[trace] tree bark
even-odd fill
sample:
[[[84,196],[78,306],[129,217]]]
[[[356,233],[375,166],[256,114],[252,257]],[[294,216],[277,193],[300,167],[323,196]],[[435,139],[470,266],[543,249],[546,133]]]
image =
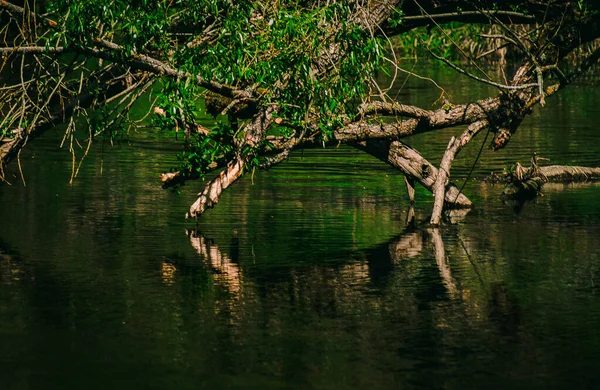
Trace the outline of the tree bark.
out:
[[[416,150],[405,144],[399,141],[368,141],[370,142],[356,144],[356,147],[397,168],[410,179],[416,181],[428,190],[433,192],[433,187],[439,172],[433,165],[419,154]],[[446,192],[446,202],[454,207],[463,208],[468,208],[472,206],[471,202],[464,194],[460,193],[458,188],[450,183]]]
[[[254,157],[251,155],[243,156],[239,150],[238,155],[228,163],[225,169],[215,178],[208,183],[202,192],[198,194],[197,200],[191,205],[189,210],[186,214],[186,218],[200,217],[206,209],[213,207],[218,202],[222,192],[238,179],[242,176],[243,171],[247,163],[247,159]],[[256,147],[262,140],[265,132],[273,121],[273,114],[275,111],[273,107],[269,107],[257,114],[244,128],[245,136],[243,145],[251,147]]]
[[[25,56],[41,54],[56,58],[61,52],[72,52],[110,61],[177,80],[192,80],[201,87],[228,98],[229,102],[219,113],[233,112],[248,103],[259,113],[244,127],[245,135],[231,140],[231,153],[215,161],[214,170],[228,163],[225,169],[205,187],[186,215],[196,217],[218,202],[222,192],[238,179],[249,166],[258,167],[256,157],[266,157],[265,167],[283,161],[291,150],[327,142],[333,144],[362,142],[359,146],[405,173],[411,203],[414,199],[413,181],[417,181],[435,194],[435,203],[431,223],[438,226],[444,203],[467,207],[472,203],[454,186],[447,183],[452,162],[461,149],[481,128],[482,123],[494,129],[495,135],[491,145],[494,150],[504,147],[525,117],[537,103],[544,104],[545,98],[571,82],[584,71],[597,63],[600,53],[598,49],[588,56],[574,72],[564,75],[558,65],[567,53],[600,35],[600,16],[597,12],[581,13],[581,4],[573,2],[553,2],[525,1],[524,12],[516,12],[504,3],[502,9],[488,10],[469,7],[458,12],[448,12],[454,1],[426,1],[422,5],[415,1],[390,0],[357,3],[350,7],[346,20],[333,22],[320,49],[307,63],[318,77],[327,77],[334,70],[347,47],[334,38],[338,29],[357,26],[373,36],[395,34],[409,30],[419,25],[430,25],[450,21],[478,22],[482,21],[496,23],[505,30],[504,40],[512,44],[524,54],[524,59],[510,82],[498,83],[488,77],[479,77],[441,58],[450,67],[476,80],[498,87],[500,92],[498,96],[464,105],[445,104],[442,109],[429,110],[398,103],[381,91],[382,102],[365,102],[357,112],[348,113],[350,119],[338,128],[318,129],[318,111],[309,109],[303,125],[289,123],[294,130],[292,138],[280,137],[276,146],[265,151],[264,141],[278,103],[255,90],[252,79],[230,86],[181,70],[164,58],[174,57],[167,52],[140,52],[134,55],[127,54],[116,33],[110,41],[101,36],[92,37],[84,46],[45,47],[42,40],[15,42],[13,47],[1,47],[0,53]],[[415,134],[459,125],[469,126],[466,133],[457,139],[452,139],[442,160],[439,171],[414,150],[395,140]],[[29,16],[41,27],[60,30],[63,24],[32,13],[27,9],[0,0],[0,8],[9,13]],[[22,132],[0,144],[0,154],[4,160],[8,150],[18,151],[35,132]],[[516,23],[535,23],[540,26],[525,40],[507,26]],[[544,89],[544,75],[558,75],[560,83]],[[165,185],[189,178],[181,174],[163,175]],[[286,81],[273,86],[272,97],[286,88]],[[395,123],[383,120],[381,116],[396,117]],[[283,71],[284,81],[295,73]],[[286,123],[291,118],[278,118],[277,124]]]
[[[579,166],[569,166],[553,165],[551,166],[546,166],[538,168],[540,175],[548,182],[583,182],[600,180],[600,168],[585,167]]]
[[[229,163],[225,169],[215,178],[208,183],[202,192],[198,194],[197,200],[191,205],[189,210],[186,214],[186,218],[197,217],[201,215],[206,209],[211,208],[218,202],[222,192],[226,189],[242,175],[245,164],[242,158],[237,158]]]
[[[600,168],[596,168],[576,166],[566,166],[555,165],[542,167],[525,169],[521,180],[516,178],[502,191],[501,198],[506,199],[521,199],[525,200],[534,198],[541,192],[543,185],[547,182],[562,183],[579,182],[596,181],[600,180]]]
[[[433,193],[435,198],[433,210],[430,222],[434,227],[440,224],[443,209],[443,205],[446,197],[446,185],[450,172],[451,166],[456,156],[464,146],[470,142],[477,133],[489,125],[487,121],[480,121],[471,124],[459,138],[452,137],[449,143],[446,151],[442,159],[438,173],[433,188]]]

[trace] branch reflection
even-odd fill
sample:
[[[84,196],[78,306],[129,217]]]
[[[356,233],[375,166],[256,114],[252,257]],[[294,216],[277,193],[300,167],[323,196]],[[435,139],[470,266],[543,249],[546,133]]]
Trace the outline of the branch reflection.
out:
[[[24,272],[19,261],[9,254],[5,252],[0,247],[0,285],[7,285],[15,283],[20,281],[24,277]]]
[[[463,296],[452,273],[441,231],[433,228],[421,229],[413,229],[414,218],[412,218],[404,233],[390,240],[386,243],[365,251],[353,251],[343,263],[337,262],[333,265],[319,262],[308,267],[304,265],[296,267],[292,262],[288,268],[281,269],[276,277],[272,275],[267,278],[247,269],[232,257],[239,257],[239,245],[235,236],[236,245],[232,245],[233,256],[222,251],[214,241],[206,238],[196,230],[186,231],[191,245],[203,261],[214,283],[229,293],[229,299],[242,300],[245,286],[244,277],[249,278],[247,287],[262,289],[261,283],[278,283],[282,280],[292,284],[289,288],[288,292],[315,291],[315,300],[317,294],[326,295],[333,294],[332,299],[337,300],[341,297],[355,296],[374,289],[386,289],[385,283],[398,272],[397,267],[409,260],[419,267],[430,267],[420,259],[434,259],[440,278],[440,282],[446,290],[449,298],[459,300]],[[170,264],[167,268],[163,266],[163,279],[165,283],[172,283],[174,272],[174,266]],[[294,300],[301,301],[308,297],[294,296]],[[454,217],[460,217],[465,214],[458,212]]]
[[[206,238],[196,230],[192,231],[186,231],[192,246],[201,257],[207,261],[207,264],[212,272],[215,282],[224,287],[234,297],[239,298],[242,286],[242,272],[239,266],[233,262],[231,258],[220,250],[218,245]]]
[[[452,276],[452,272],[446,257],[445,248],[441,233],[439,228],[432,228],[428,230],[434,250],[434,253],[439,272],[445,286],[450,296],[454,298],[459,298],[458,288],[457,290],[456,282]]]

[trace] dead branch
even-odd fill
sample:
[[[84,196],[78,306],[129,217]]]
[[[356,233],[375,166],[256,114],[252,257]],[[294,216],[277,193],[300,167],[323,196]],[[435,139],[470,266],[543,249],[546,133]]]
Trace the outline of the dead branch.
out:
[[[20,47],[0,47],[0,55],[5,56],[3,55],[20,54],[24,55],[43,54],[60,54],[64,53],[68,51],[68,49],[64,47],[53,47],[31,46],[22,46]]]
[[[198,194],[198,198],[192,205],[186,214],[186,218],[196,218],[202,215],[206,209],[213,207],[218,201],[223,191],[241,177],[246,166],[247,160],[252,158],[252,156],[242,155],[241,150],[238,150],[238,154],[233,160],[229,162],[224,170],[215,178],[207,184],[202,192]],[[243,145],[248,146],[253,148],[258,146],[269,127],[274,122],[273,115],[275,112],[275,107],[269,106],[263,111],[257,114],[244,128],[245,137]]]
[[[443,206],[446,196],[446,183],[450,174],[451,165],[456,156],[464,146],[470,142],[482,129],[486,128],[490,125],[487,121],[483,120],[471,124],[459,138],[452,137],[440,164],[440,168],[433,188],[433,193],[435,198],[433,210],[430,222],[433,226],[439,225],[441,220]]]
[[[373,102],[363,103],[359,108],[357,117],[373,115],[380,115],[403,116],[414,118],[426,118],[432,116],[433,112],[414,106],[402,104],[396,102],[390,103],[378,101]]]
[[[57,26],[57,22],[44,16],[40,16],[33,12],[28,12],[23,8],[16,5],[10,3],[4,0],[0,0],[0,8],[5,9],[10,12],[15,13],[21,15],[26,15],[34,20],[41,21],[49,27],[53,28]]]
[[[241,158],[237,158],[229,163],[225,169],[214,179],[207,184],[202,192],[198,194],[197,200],[191,205],[189,210],[186,214],[186,218],[196,218],[202,215],[206,209],[213,207],[218,202],[223,191],[229,187],[234,182],[241,177],[245,164],[244,160]]]
[[[409,146],[399,141],[370,141],[355,144],[356,147],[397,168],[411,181],[415,181],[431,192],[438,176],[439,171],[417,151]],[[460,208],[467,208],[472,206],[471,202],[464,194],[460,193],[458,188],[452,184],[449,184],[445,195],[447,203]],[[409,198],[412,192],[409,189]]]

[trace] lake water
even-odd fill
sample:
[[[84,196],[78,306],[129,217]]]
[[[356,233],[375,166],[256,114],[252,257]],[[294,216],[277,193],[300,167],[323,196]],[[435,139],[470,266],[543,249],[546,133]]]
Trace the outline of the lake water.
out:
[[[12,185],[0,184],[0,388],[7,389],[595,389],[600,378],[600,185],[547,185],[543,196],[519,209],[498,200],[502,187],[471,181],[464,190],[477,206],[453,225],[435,231],[425,227],[432,204],[431,195],[417,188],[416,229],[408,229],[405,222],[409,207],[402,175],[380,161],[349,148],[298,151],[284,164],[240,181],[196,224],[182,218],[202,184],[190,182],[178,192],[161,190],[157,175],[175,164],[176,142],[168,135],[138,132],[114,146],[95,144],[74,183],[70,186],[71,155],[57,147],[62,136],[58,129],[33,142],[21,155],[26,187],[19,181],[16,163],[7,169]],[[600,165],[600,134],[598,130],[600,91],[596,86],[576,85],[553,97],[527,119],[505,150],[495,153],[485,149],[473,175],[480,177],[516,161],[527,163],[534,150],[554,164]],[[461,128],[415,136],[407,141],[437,164],[451,134],[461,133]],[[457,103],[489,92],[440,69],[434,70]],[[426,82],[414,81],[399,92],[404,103],[432,102],[438,93]],[[460,155],[451,174],[461,185],[483,141],[482,135]]]

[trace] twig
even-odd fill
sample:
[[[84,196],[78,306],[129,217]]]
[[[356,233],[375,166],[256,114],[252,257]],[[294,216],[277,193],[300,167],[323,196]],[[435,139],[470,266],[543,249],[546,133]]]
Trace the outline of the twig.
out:
[[[3,0],[0,0],[0,7],[7,10],[11,12],[17,13],[25,16],[26,15],[35,20],[40,19],[46,24],[50,27],[54,28],[58,25],[55,21],[48,18],[44,16],[39,16],[33,12],[28,12],[23,8]]]
[[[461,11],[461,12],[430,14],[411,16],[403,16],[401,21],[407,22],[419,20],[429,20],[450,19],[454,20],[458,17],[475,16],[481,16],[482,13],[479,11]],[[535,16],[531,15],[524,14],[519,12],[510,11],[492,10],[494,11],[487,11],[496,15],[511,17],[516,17],[520,18],[524,20],[535,21]]]
[[[520,85],[507,85],[498,83],[488,80],[483,79],[470,73],[463,69],[455,65],[448,60],[442,57],[437,55],[431,51],[428,52],[437,59],[443,62],[458,72],[467,76],[468,77],[480,82],[493,86],[503,90],[521,90],[536,87],[538,87],[539,83],[532,83]]]

